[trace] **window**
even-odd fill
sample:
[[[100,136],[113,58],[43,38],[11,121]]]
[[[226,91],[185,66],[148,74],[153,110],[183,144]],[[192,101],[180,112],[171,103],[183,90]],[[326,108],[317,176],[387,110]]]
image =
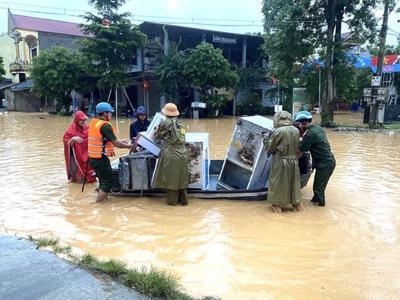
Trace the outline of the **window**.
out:
[[[31,57],[32,59],[37,56],[37,48],[35,47],[30,49],[31,55]]]
[[[137,50],[138,49],[134,49],[133,53],[130,59],[131,66],[132,65],[136,65],[134,66],[138,65]]]

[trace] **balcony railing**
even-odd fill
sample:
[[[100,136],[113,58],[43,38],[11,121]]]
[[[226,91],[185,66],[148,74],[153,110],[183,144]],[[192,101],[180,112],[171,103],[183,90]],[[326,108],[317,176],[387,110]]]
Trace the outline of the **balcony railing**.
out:
[[[14,74],[21,73],[29,72],[31,70],[32,66],[33,65],[25,62],[20,62],[18,63],[12,63],[9,65],[10,69],[10,73]]]

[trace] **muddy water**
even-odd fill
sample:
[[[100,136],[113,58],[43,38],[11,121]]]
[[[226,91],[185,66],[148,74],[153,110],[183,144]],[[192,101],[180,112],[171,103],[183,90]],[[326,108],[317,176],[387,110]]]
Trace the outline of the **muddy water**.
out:
[[[73,246],[74,251],[90,252],[102,258],[115,257],[133,266],[150,265],[166,269],[180,276],[183,287],[194,296],[211,295],[231,299],[398,299],[400,292],[400,216],[400,135],[391,133],[327,133],[337,160],[337,166],[327,190],[327,208],[312,207],[308,202],[312,195],[311,183],[301,192],[307,208],[300,214],[289,212],[279,215],[273,214],[265,202],[191,200],[188,207],[167,207],[162,199],[113,198],[103,205],[90,204],[94,199],[94,185],[88,185],[83,194],[79,185],[66,183],[62,145],[61,138],[71,119],[35,114],[12,113],[0,116],[0,174],[2,196],[0,202],[0,233],[23,235],[51,235]],[[217,120],[186,121],[190,131],[210,131],[211,157],[223,159],[236,120],[229,118]],[[119,122],[120,138],[128,135],[128,119]],[[339,116],[359,122],[360,115]],[[126,151],[117,151],[121,156]]]

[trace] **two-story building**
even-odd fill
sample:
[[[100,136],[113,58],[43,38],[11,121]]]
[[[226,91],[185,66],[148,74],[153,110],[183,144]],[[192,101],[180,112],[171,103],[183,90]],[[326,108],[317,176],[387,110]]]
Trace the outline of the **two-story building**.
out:
[[[147,35],[149,42],[147,46],[138,52],[139,57],[137,68],[132,69],[132,75],[136,78],[136,82],[129,89],[137,95],[131,94],[130,98],[135,99],[135,103],[146,106],[151,115],[152,114],[159,111],[166,101],[175,99],[166,99],[161,95],[159,82],[155,72],[156,65],[161,59],[164,52],[171,42],[179,45],[180,50],[192,49],[202,42],[211,43],[214,47],[222,49],[224,57],[235,67],[245,67],[262,66],[264,62],[261,47],[263,43],[263,38],[259,36],[232,33],[210,30],[149,22],[144,22],[139,25],[142,32]],[[184,105],[190,105],[190,102],[197,100],[197,94],[193,88],[189,91],[186,91],[186,100]],[[146,82],[147,88],[143,88],[143,82]],[[232,106],[229,111],[232,113],[234,109]],[[230,97],[234,97],[231,90]]]
[[[161,94],[159,80],[155,72],[156,64],[160,61],[169,43],[179,43],[179,50],[192,49],[202,42],[207,42],[222,49],[224,57],[228,59],[232,65],[237,67],[262,66],[264,62],[261,47],[263,43],[263,38],[259,36],[231,33],[148,22],[139,25],[141,31],[148,36],[149,43],[143,48],[133,50],[132,57],[132,66],[127,73],[131,78],[131,85],[126,88],[126,93],[118,90],[119,105],[126,109],[130,108],[128,96],[133,107],[144,105],[150,114],[158,112],[165,102],[175,99],[167,99]],[[44,99],[39,99],[29,92],[32,88],[32,83],[29,79],[29,73],[32,63],[32,59],[43,51],[48,50],[55,46],[63,46],[70,49],[79,49],[78,41],[85,37],[78,24],[74,23],[12,14],[9,10],[8,17],[8,33],[0,36],[0,51],[4,59],[4,64],[7,71],[6,76],[12,78],[16,85],[11,87],[6,93],[9,109],[21,111],[35,111],[44,106]],[[95,101],[105,101],[109,97],[113,103],[115,93],[108,91],[95,91]],[[190,101],[195,101],[198,96],[193,88],[186,92],[186,105],[190,105]],[[231,99],[234,94],[231,90]],[[231,107],[230,112],[235,109]]]
[[[71,49],[78,49],[79,46],[77,41],[85,36],[79,27],[79,24],[69,22],[39,18],[14,14],[8,11],[8,32],[0,35],[0,52],[3,59],[6,72],[6,77],[11,79],[15,85],[6,88],[5,94],[8,104],[9,110],[26,111],[38,111],[44,104],[44,99],[40,99],[30,92],[32,88],[32,83],[29,78],[33,58],[39,55],[41,51],[49,50],[53,47],[58,46],[62,46]]]

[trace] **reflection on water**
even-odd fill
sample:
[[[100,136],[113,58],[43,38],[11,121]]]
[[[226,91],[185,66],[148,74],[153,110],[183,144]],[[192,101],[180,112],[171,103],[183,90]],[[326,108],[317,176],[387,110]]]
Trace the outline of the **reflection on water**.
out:
[[[25,235],[52,235],[73,246],[76,251],[90,252],[100,257],[115,257],[133,266],[152,265],[166,269],[180,276],[183,286],[194,296],[213,295],[228,299],[270,299],[274,298],[313,299],[396,299],[400,293],[400,260],[399,256],[400,212],[399,196],[400,176],[400,134],[327,132],[337,160],[337,167],[327,188],[327,208],[313,207],[307,203],[312,195],[312,182],[301,192],[307,209],[300,214],[290,212],[280,215],[273,214],[265,202],[191,200],[188,207],[167,207],[162,199],[116,197],[102,205],[91,204],[95,197],[94,192],[95,185],[88,185],[82,194],[79,185],[66,183],[62,143],[62,136],[70,121],[66,118],[35,114],[11,113],[0,117],[0,176],[3,194],[0,203],[0,229],[2,233]],[[234,118],[215,120],[185,121],[190,131],[210,131],[211,158],[223,159],[235,124]],[[120,137],[128,137],[129,120],[119,121]],[[359,122],[361,114],[340,116]],[[117,150],[119,155],[125,154],[126,150]]]

